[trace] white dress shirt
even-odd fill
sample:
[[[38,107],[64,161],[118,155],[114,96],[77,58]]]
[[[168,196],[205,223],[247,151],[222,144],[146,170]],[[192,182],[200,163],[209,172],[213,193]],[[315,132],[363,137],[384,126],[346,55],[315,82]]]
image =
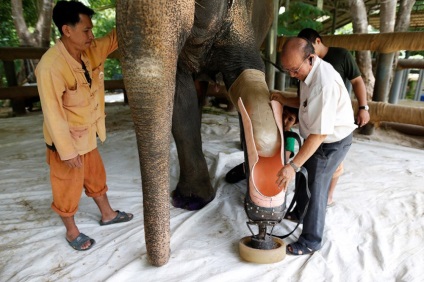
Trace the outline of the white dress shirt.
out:
[[[354,113],[352,107],[351,101],[344,83],[341,78],[338,72],[328,63],[316,56],[311,70],[305,80],[300,82],[300,96],[299,119],[300,134],[305,139],[311,134],[327,135],[323,143],[331,143],[339,141],[343,139],[358,127],[354,123]]]

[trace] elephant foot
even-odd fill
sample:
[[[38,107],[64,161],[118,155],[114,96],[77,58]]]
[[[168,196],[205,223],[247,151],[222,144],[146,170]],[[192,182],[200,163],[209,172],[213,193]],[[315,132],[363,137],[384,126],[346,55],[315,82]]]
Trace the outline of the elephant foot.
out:
[[[172,205],[175,207],[184,209],[189,210],[200,210],[214,199],[215,195],[213,195],[208,199],[204,199],[198,196],[193,195],[191,196],[185,196],[181,194],[177,187],[171,194],[172,200]]]

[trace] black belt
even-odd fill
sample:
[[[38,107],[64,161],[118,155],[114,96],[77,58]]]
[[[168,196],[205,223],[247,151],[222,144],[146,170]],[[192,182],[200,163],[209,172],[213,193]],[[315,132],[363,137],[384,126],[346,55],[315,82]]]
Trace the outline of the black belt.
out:
[[[46,143],[46,147],[50,150],[54,152],[56,152],[57,151],[55,146],[53,142],[52,145],[50,145]]]

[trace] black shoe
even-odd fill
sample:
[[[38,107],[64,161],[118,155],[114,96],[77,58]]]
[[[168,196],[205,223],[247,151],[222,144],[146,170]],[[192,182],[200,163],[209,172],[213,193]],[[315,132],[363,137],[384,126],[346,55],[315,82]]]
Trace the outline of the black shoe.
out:
[[[246,179],[246,175],[244,169],[244,163],[241,163],[233,168],[226,174],[225,179],[227,182],[232,184],[240,181]]]

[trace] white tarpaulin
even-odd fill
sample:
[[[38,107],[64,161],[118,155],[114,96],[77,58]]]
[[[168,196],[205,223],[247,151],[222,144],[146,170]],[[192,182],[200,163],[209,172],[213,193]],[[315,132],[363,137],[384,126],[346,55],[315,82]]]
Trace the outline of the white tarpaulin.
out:
[[[147,261],[144,234],[141,183],[135,137],[128,106],[106,106],[108,138],[99,148],[106,167],[109,190],[108,195],[113,208],[135,213],[132,222],[107,226],[99,226],[100,214],[94,202],[83,194],[76,220],[80,231],[95,239],[97,244],[87,252],[74,251],[65,240],[65,229],[58,215],[51,210],[51,194],[42,133],[42,113],[32,113],[27,116],[0,120],[0,238],[0,281],[9,281],[374,281],[424,281],[424,150],[408,147],[402,135],[374,138],[355,135],[353,144],[345,162],[345,173],[341,177],[335,193],[335,205],[327,210],[323,248],[312,255],[288,256],[279,263],[263,265],[248,263],[241,260],[238,251],[238,241],[249,234],[243,204],[246,187],[246,180],[235,184],[226,183],[224,177],[231,168],[243,161],[243,153],[240,149],[238,116],[235,112],[204,113],[202,127],[203,148],[209,168],[211,181],[217,192],[215,200],[199,211],[188,211],[171,207],[171,258],[164,267],[153,267]],[[179,169],[175,146],[171,144],[171,191],[176,186]],[[284,221],[275,228],[275,233],[285,234],[295,226],[293,222]],[[286,242],[295,241],[300,232],[299,228]]]

